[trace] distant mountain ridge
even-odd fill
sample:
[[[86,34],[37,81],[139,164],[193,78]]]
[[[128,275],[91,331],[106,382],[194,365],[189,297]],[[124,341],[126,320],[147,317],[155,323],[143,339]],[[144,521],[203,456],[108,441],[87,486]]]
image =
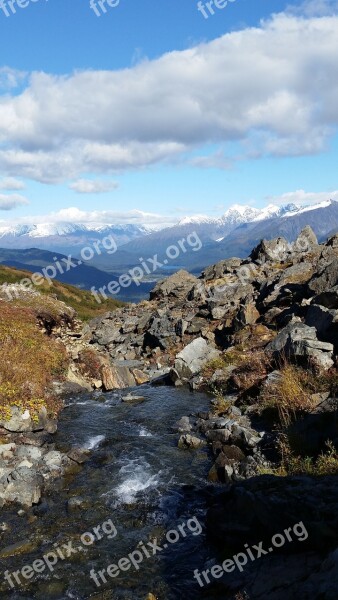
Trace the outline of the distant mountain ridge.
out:
[[[124,245],[147,236],[156,236],[161,231],[172,233],[177,229],[183,231],[187,228],[198,227],[202,236],[215,241],[229,234],[233,229],[242,224],[291,215],[309,210],[315,210],[317,205],[306,207],[298,207],[294,204],[289,204],[285,206],[278,206],[271,204],[264,208],[260,209],[245,205],[234,204],[220,217],[215,218],[204,215],[199,215],[181,218],[175,225],[159,227],[150,227],[145,225],[129,223],[125,224],[115,223],[76,223],[66,221],[54,223],[49,222],[33,224],[0,224],[0,247],[5,248],[27,249],[34,247],[51,251],[76,254],[76,250],[104,236],[112,235],[118,247]]]
[[[110,257],[106,255],[94,258],[92,264],[106,270],[115,269],[119,270],[138,263],[139,256],[148,257],[157,253],[159,257],[163,256],[169,246],[177,245],[178,241],[192,234],[198,235],[202,243],[202,249],[198,252],[191,252],[181,253],[175,264],[179,267],[188,269],[194,272],[198,272],[211,263],[234,256],[245,258],[253,247],[263,238],[270,239],[283,235],[289,241],[294,241],[304,226],[309,224],[320,239],[328,235],[332,229],[338,230],[338,201],[328,200],[319,204],[306,207],[296,207],[293,203],[283,207],[275,207],[271,205],[265,209],[260,210],[249,207],[232,207],[223,217],[216,219],[200,216],[182,219],[178,224],[136,239],[122,246],[116,254]]]
[[[102,223],[94,224],[71,223],[67,222],[61,222],[57,223],[47,223],[0,226],[0,247],[5,248],[27,249],[34,247],[51,251],[60,252],[64,254],[72,253],[76,255],[76,248],[80,251],[82,247],[89,245],[99,239],[112,235],[117,246],[123,245],[136,238],[142,236],[149,235],[152,230],[145,226],[130,224],[118,224],[114,225]]]
[[[79,257],[82,249],[107,236],[112,236],[119,249],[113,253],[95,253],[92,260],[86,262],[86,268],[82,271],[66,273],[67,282],[88,287],[91,275],[95,283],[107,280],[103,270],[116,276],[140,264],[141,256],[145,259],[158,255],[159,259],[164,258],[168,247],[177,245],[179,241],[193,234],[201,240],[202,246],[199,251],[180,252],[177,260],[166,262],[171,271],[182,267],[196,273],[204,269],[207,265],[232,256],[246,257],[250,251],[262,238],[271,239],[282,235],[289,241],[293,241],[305,225],[310,225],[320,240],[338,230],[338,202],[330,199],[318,204],[306,206],[297,206],[291,203],[284,206],[269,205],[262,209],[236,204],[232,206],[220,217],[216,218],[200,215],[182,218],[176,225],[167,226],[159,230],[142,225],[128,224],[85,223],[63,223],[24,224],[9,226],[0,225],[0,245],[3,249],[24,251],[29,253],[29,249],[33,248],[75,257]],[[35,263],[12,256],[3,256],[3,262],[20,268],[24,264],[30,269]],[[90,266],[102,271],[89,273]],[[157,272],[154,277],[161,277],[161,272]]]
[[[217,218],[208,217],[204,215],[198,215],[191,217],[185,217],[178,222],[177,226],[183,226],[192,224],[201,225],[205,224],[218,226],[220,227],[226,225],[236,225],[243,223],[263,220],[275,217],[280,217],[287,213],[293,213],[302,209],[293,204],[289,204],[281,207],[271,204],[261,210],[250,206],[234,204],[221,217]]]

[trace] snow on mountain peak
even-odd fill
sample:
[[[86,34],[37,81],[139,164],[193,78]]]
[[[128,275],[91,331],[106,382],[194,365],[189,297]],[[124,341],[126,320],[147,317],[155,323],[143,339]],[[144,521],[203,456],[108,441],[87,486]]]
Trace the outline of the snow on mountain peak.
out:
[[[294,210],[290,210],[290,206],[294,206],[297,210],[296,209],[297,214],[301,214],[309,211],[316,210],[321,208],[325,208],[329,206],[334,202],[336,201],[332,200],[326,200],[319,203],[305,206],[303,207],[295,207],[295,205],[289,205],[288,207],[284,207],[289,209],[282,216],[285,218],[292,216],[296,213],[295,212]]]
[[[213,223],[217,220],[212,218],[205,215],[197,215],[193,216],[185,217],[179,221],[178,225],[180,226],[192,224],[202,224]]]

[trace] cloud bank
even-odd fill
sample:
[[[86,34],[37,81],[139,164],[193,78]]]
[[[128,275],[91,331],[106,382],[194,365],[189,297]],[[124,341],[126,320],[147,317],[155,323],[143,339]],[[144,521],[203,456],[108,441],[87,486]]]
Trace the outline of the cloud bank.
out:
[[[223,148],[229,142],[241,143],[247,156],[295,156],[321,152],[336,131],[338,120],[338,16],[330,15],[321,17],[311,16],[311,2],[307,2],[309,18],[288,12],[275,15],[259,27],[234,32],[184,51],[171,52],[156,60],[146,61],[121,71],[83,71],[61,77],[45,73],[33,73],[23,91],[16,95],[8,93],[0,97],[0,171],[9,176],[21,176],[47,183],[54,183],[78,178],[85,173],[113,174],[158,164],[182,161],[200,167],[217,166],[227,168],[227,157],[216,153],[214,160],[207,158],[191,162],[190,153],[213,143]],[[15,83],[15,74],[4,71],[8,88]]]
[[[14,209],[20,206],[27,205],[29,204],[29,201],[24,197],[18,194],[12,194],[8,195],[0,193],[0,210],[3,211],[9,211]]]

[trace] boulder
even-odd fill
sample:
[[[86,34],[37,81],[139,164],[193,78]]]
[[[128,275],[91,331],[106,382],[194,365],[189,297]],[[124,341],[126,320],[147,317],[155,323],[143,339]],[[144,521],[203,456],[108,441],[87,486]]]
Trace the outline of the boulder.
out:
[[[101,368],[101,378],[103,383],[103,387],[105,391],[110,391],[114,389],[122,389],[134,386],[136,383],[135,378],[128,367],[113,365],[103,365]]]
[[[306,366],[312,360],[320,367],[326,370],[330,368],[333,364],[332,356],[333,352],[333,344],[319,341],[316,334],[316,329],[300,322],[292,323],[285,327],[267,347],[266,350],[272,353],[275,359],[280,360],[286,358],[294,361]]]
[[[260,263],[264,263],[270,261],[275,261],[280,262],[284,260],[287,256],[289,252],[289,245],[286,239],[282,237],[269,241],[267,240],[262,240],[252,251],[250,255],[251,260]]]
[[[37,473],[32,469],[26,466],[22,466],[14,469],[8,474],[0,479],[0,502],[16,502],[24,506],[30,507],[34,504],[38,503],[41,497],[41,490],[43,483],[43,477]]]
[[[317,335],[320,340],[334,344],[337,349],[338,343],[338,310],[331,310],[320,305],[312,304],[308,309],[305,322],[307,325],[316,329]]]
[[[87,449],[77,448],[73,448],[67,455],[69,459],[78,464],[82,464],[89,460],[89,452]]]
[[[189,379],[200,372],[204,364],[220,355],[219,351],[209,346],[205,339],[201,338],[197,338],[183,349],[176,357],[175,364],[175,369],[181,379]]]
[[[189,434],[186,434],[181,436],[178,443],[178,447],[181,449],[197,449],[206,445],[205,441]]]
[[[197,278],[184,270],[181,270],[168,278],[160,281],[156,285],[150,293],[150,300],[156,300],[170,298],[174,298],[183,300],[186,299],[192,289],[198,282]]]
[[[190,420],[188,416],[184,416],[176,423],[172,426],[173,431],[180,433],[189,433],[192,429],[192,425],[190,424]]]
[[[150,322],[150,325],[144,336],[143,345],[145,349],[149,347],[151,349],[159,348],[163,350],[166,350],[168,346],[168,338],[176,338],[175,323],[170,319],[168,314],[165,314],[158,317],[153,317]]]
[[[139,369],[132,369],[132,374],[135,380],[137,385],[141,385],[145,383],[149,382],[149,375],[145,373]]]
[[[314,275],[309,282],[308,287],[311,294],[320,294],[328,291],[332,288],[338,285],[338,258],[334,258],[331,262],[322,268],[320,272]]]
[[[241,266],[242,260],[238,258],[235,257],[223,260],[205,269],[202,273],[202,278],[206,280],[220,279],[226,274],[232,273],[234,269],[235,269]]]
[[[227,429],[215,429],[207,432],[206,436],[208,441],[211,442],[217,442],[226,443],[230,440],[231,432]]]
[[[318,247],[318,241],[316,236],[314,232],[311,227],[307,224],[302,230],[295,241],[292,245],[292,251],[296,253],[307,253],[314,249],[314,248]]]
[[[239,330],[248,325],[252,325],[256,323],[260,316],[260,314],[254,304],[250,303],[249,304],[242,306],[239,310],[234,321],[234,326],[235,330]]]
[[[56,420],[50,419],[48,416],[46,408],[42,406],[37,420],[32,419],[29,409],[23,410],[16,406],[10,407],[11,417],[7,420],[0,420],[0,426],[1,426],[8,431],[18,433],[38,431],[45,431],[48,433],[55,433],[57,429],[57,424]]]

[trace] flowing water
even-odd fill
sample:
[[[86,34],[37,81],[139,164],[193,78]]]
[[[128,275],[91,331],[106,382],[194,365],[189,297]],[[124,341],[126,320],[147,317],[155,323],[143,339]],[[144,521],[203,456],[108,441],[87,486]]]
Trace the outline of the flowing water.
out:
[[[203,524],[210,487],[205,479],[211,463],[208,450],[184,451],[177,448],[178,435],[170,428],[181,416],[208,410],[210,399],[205,394],[191,393],[185,389],[144,386],[131,392],[144,395],[144,403],[131,404],[120,401],[123,394],[114,392],[104,395],[97,393],[71,398],[61,416],[55,442],[58,449],[68,451],[75,446],[90,449],[90,460],[74,473],[55,484],[32,514],[19,516],[12,511],[3,513],[1,519],[10,525],[10,532],[3,533],[2,546],[23,541],[29,545],[23,553],[2,560],[1,571],[13,572],[72,541],[78,551],[55,565],[53,572],[46,571],[8,592],[2,585],[1,599],[61,600],[65,599],[85,600],[92,598],[123,600],[143,600],[149,592],[161,600],[212,598],[200,589],[193,576],[194,568],[201,568],[210,557],[204,529],[200,535],[199,523]],[[107,567],[136,550],[141,542],[148,549],[149,559],[144,550],[142,563],[137,570],[134,566],[112,578],[106,573]],[[90,532],[104,523],[109,536],[102,531],[91,545],[79,544],[81,533]],[[105,569],[100,588],[90,576],[91,572],[96,574]],[[148,541],[164,549],[153,554]],[[170,537],[171,543],[165,543],[168,530],[175,530]]]

